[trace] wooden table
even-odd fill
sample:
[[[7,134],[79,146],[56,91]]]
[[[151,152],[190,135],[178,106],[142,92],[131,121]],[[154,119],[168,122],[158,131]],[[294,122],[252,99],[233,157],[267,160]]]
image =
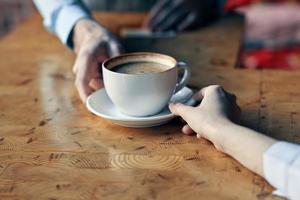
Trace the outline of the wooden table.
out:
[[[89,113],[79,99],[73,83],[74,78],[70,70],[75,58],[72,52],[66,49],[56,38],[45,31],[39,16],[35,16],[0,41],[0,199],[156,199],[273,199],[271,186],[260,177],[254,174],[229,157],[219,152],[206,140],[198,140],[194,137],[185,136],[180,133],[181,124],[179,120],[175,120],[169,124],[155,128],[139,129],[124,128]],[[150,41],[125,41],[125,46],[133,51],[144,50],[151,50],[169,54],[189,63],[193,72],[190,86],[196,89],[212,84],[221,84],[227,89],[237,94],[241,106],[244,111],[243,123],[277,138],[296,142],[300,142],[300,123],[296,123],[300,118],[300,96],[299,71],[257,71],[234,68],[240,45],[240,36],[243,30],[242,20],[230,17],[200,31],[183,34],[176,38]],[[97,14],[97,19],[115,31],[125,26],[135,26],[141,23],[144,14]]]

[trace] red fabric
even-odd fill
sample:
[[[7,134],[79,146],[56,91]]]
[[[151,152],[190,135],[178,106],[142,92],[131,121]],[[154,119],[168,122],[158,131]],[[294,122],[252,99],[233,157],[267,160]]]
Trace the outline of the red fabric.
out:
[[[300,47],[293,47],[295,48],[290,48],[278,50],[269,50],[265,49],[250,51],[245,51],[242,55],[242,65],[247,68],[251,68],[278,69],[299,69],[300,67]]]
[[[246,6],[254,3],[260,3],[265,2],[274,3],[291,2],[300,2],[299,0],[227,0],[225,6],[225,11],[231,11],[237,8],[242,6]]]
[[[258,1],[260,0],[227,0],[226,4],[225,5],[225,9],[226,11],[230,11],[242,6],[245,6]]]
[[[247,68],[281,69],[300,69],[300,45],[297,47],[289,47],[278,49],[272,50],[264,48],[252,50],[248,49],[243,49],[240,59],[242,64],[242,67]],[[291,2],[296,3],[294,2],[300,3],[300,0],[227,0],[225,7],[225,11],[231,11],[241,7],[256,3],[287,3]],[[274,22],[269,22],[272,23]]]

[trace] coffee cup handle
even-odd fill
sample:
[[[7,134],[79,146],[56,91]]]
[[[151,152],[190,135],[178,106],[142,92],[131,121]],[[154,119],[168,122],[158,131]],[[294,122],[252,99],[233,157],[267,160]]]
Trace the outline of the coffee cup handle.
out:
[[[186,63],[184,62],[177,62],[177,68],[178,66],[179,70],[183,70],[184,71],[183,76],[180,81],[176,84],[175,92],[174,93],[178,92],[179,91],[186,86],[189,80],[191,74],[190,69]]]

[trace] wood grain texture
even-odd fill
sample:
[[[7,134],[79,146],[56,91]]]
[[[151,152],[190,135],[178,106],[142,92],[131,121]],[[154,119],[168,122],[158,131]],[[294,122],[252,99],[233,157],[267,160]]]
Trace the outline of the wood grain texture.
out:
[[[178,119],[164,126],[145,129],[133,129],[121,127],[90,114],[78,98],[73,82],[74,78],[71,71],[75,56],[42,27],[42,21],[39,16],[35,16],[6,37],[0,43],[0,199],[137,199],[239,199],[243,200],[258,199],[277,199],[271,196],[272,187],[260,177],[252,173],[231,158],[215,150],[209,142],[182,135],[180,131],[182,125]],[[300,127],[296,123],[300,115],[300,98],[298,80],[299,71],[253,71],[234,68],[239,48],[243,24],[240,19],[229,17],[205,29],[180,35],[176,38],[160,40],[142,41],[124,40],[125,47],[131,51],[145,50],[166,53],[188,62],[193,72],[190,86],[195,89],[212,84],[222,84],[227,89],[237,94],[240,104],[244,110],[243,123],[255,129],[262,130],[275,137],[300,142],[299,133]],[[99,13],[95,17],[116,33],[121,27],[138,26],[143,18],[144,14],[113,14]]]

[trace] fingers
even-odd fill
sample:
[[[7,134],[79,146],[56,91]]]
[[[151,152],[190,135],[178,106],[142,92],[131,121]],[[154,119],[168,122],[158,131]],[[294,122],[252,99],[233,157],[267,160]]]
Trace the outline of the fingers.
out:
[[[201,100],[202,99],[208,94],[210,94],[216,92],[221,92],[225,93],[226,91],[219,85],[212,85],[205,87],[201,89],[198,93],[196,93],[194,98],[197,100]]]
[[[223,99],[222,101],[226,100],[232,102],[236,102],[236,96],[226,91],[219,85],[210,85],[212,86],[205,87],[203,88],[194,95],[193,98],[197,101],[205,101],[205,99],[209,99],[209,102],[217,102],[218,99]]]
[[[89,80],[86,76],[87,73],[85,69],[86,68],[85,66],[89,65],[89,63],[88,58],[82,57],[78,57],[76,61],[75,66],[76,72],[75,70],[76,76],[75,85],[79,93],[79,96],[84,103],[87,97],[92,91],[92,90],[89,86]]]
[[[212,86],[208,86],[203,88],[196,93],[194,94],[193,98],[197,101],[202,101],[203,99],[206,95],[206,91],[209,90],[219,87],[218,85],[210,85]]]
[[[78,55],[76,59],[74,67],[76,75],[75,81],[75,85],[78,91],[80,98],[84,103],[87,97],[87,96],[91,94],[94,90],[94,88],[96,88],[101,87],[100,83],[95,80],[94,79],[92,83],[91,80],[96,77],[99,77],[98,66],[96,59],[91,52],[83,50],[78,54]],[[91,83],[93,87],[90,86],[90,82]]]
[[[190,128],[190,127],[187,123],[184,127],[183,125],[182,132],[187,135],[191,135],[195,132],[191,129],[193,128]]]
[[[186,8],[182,7],[181,7],[179,3],[175,4],[175,3],[171,6],[164,9],[164,10],[157,14],[157,15],[150,25],[149,28],[153,31],[164,31],[173,28],[175,29],[175,25],[184,18],[188,15],[188,11]]]
[[[73,74],[76,74],[77,72],[77,65],[74,64],[72,70]]]
[[[171,30],[177,31],[177,27],[178,23],[179,23],[188,15],[188,11],[182,8],[180,9],[175,9],[172,11],[163,19],[154,26],[151,28],[155,31],[162,31],[160,32]]]
[[[102,28],[98,28],[94,30],[95,32],[85,39],[80,48],[73,68],[73,73],[76,75],[75,84],[78,91],[79,95],[84,103],[87,97],[95,90],[97,90],[103,87],[103,83],[101,75],[101,70],[99,70],[99,63],[101,63],[105,60],[110,57],[119,55],[120,53],[121,46],[116,38],[111,34]]]
[[[86,77],[85,77],[84,73],[78,72],[76,76],[75,85],[78,91],[80,97],[83,102],[85,102],[87,97],[89,97],[87,96],[93,92],[93,91],[91,87],[89,85],[89,79]]]
[[[195,108],[193,107],[184,105],[180,103],[172,104],[173,103],[169,104],[169,108],[171,112],[175,115],[180,116],[187,122],[188,122],[189,115],[192,113]]]
[[[195,13],[191,13],[187,15],[177,26],[177,28],[176,28],[178,32],[179,32],[183,31],[187,29],[193,24],[197,17],[197,14]]]
[[[81,99],[83,103],[85,103],[88,96],[93,92],[92,88],[90,88],[87,82],[80,81],[76,81],[75,85],[76,85],[80,98]]]
[[[157,2],[151,10],[148,16],[144,22],[143,26],[146,27],[151,27],[152,24],[156,17],[157,17],[158,13],[160,13],[164,8],[168,6],[169,3],[170,5],[170,0],[159,0],[161,1],[157,1]]]

